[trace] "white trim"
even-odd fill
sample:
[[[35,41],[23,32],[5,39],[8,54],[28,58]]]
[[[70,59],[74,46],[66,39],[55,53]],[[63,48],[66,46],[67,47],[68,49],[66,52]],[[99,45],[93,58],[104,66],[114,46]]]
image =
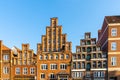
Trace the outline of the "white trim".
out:
[[[20,68],[21,67],[17,67],[15,68],[15,74],[17,75],[21,75],[16,73],[17,70],[16,69],[18,69],[19,68],[20,71],[19,72],[21,71]]]
[[[98,69],[90,69],[92,70],[96,70],[94,71],[98,70],[96,71],[101,70],[107,70],[107,68],[102,68]]]
[[[86,69],[73,69],[70,71],[86,71]]]
[[[35,74],[35,67],[30,67],[30,74],[33,75]],[[31,74],[31,71],[33,74]],[[33,71],[33,72],[32,71]]]
[[[23,70],[23,75],[27,75],[28,73],[28,68],[26,67],[24,67]],[[26,68],[26,72],[24,69]],[[27,72],[26,74],[24,73]]]
[[[113,51],[117,50],[117,43],[115,42],[111,42],[111,50]]]
[[[120,38],[108,38],[108,40],[120,40]]]
[[[99,58],[101,59],[97,58],[95,59],[90,59],[93,60],[107,60],[107,58]]]
[[[109,23],[108,26],[113,26],[120,25],[120,23]]]
[[[76,60],[72,60],[73,62],[76,61],[86,61],[86,59],[80,59]]]
[[[108,54],[120,54],[120,52],[108,52]]]
[[[108,68],[108,71],[120,71],[120,68]]]

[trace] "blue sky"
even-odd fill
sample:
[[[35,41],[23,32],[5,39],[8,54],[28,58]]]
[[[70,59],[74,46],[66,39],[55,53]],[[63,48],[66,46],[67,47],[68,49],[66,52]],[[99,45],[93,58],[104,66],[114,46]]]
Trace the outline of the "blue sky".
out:
[[[36,54],[36,45],[41,42],[41,36],[45,34],[46,28],[46,26],[50,25],[50,18],[53,17],[58,17],[59,21],[58,23],[63,26],[63,33],[67,33],[67,40],[72,42],[72,51],[75,52],[75,47],[80,44],[80,38],[81,40],[84,36],[85,31],[86,32],[90,32],[92,33],[92,37],[96,37],[97,39],[97,32],[101,27],[103,22],[104,16],[117,15],[119,15],[120,13],[120,0],[0,0],[0,40],[3,40],[4,44],[11,48],[14,46],[16,46],[21,49],[21,44],[24,43],[29,43],[31,47],[29,48],[34,49],[34,50]]]

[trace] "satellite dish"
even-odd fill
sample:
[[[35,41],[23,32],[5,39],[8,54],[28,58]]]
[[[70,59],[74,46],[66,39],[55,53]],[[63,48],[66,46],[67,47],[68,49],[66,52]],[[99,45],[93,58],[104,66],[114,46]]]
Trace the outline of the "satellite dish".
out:
[[[12,49],[14,55],[15,55],[19,54],[17,52],[17,50],[14,46]]]

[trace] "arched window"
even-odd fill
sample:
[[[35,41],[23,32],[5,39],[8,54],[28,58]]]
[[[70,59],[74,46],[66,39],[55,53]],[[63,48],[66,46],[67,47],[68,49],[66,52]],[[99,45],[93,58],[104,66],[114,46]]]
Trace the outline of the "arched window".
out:
[[[81,65],[79,61],[78,63],[78,69],[82,68],[81,67]]]
[[[51,53],[50,58],[51,59],[53,59],[53,55]]]
[[[61,59],[64,59],[64,55],[62,53],[61,55]]]
[[[48,58],[48,55],[45,55],[45,60],[49,59]]]
[[[100,61],[98,61],[98,68],[101,68],[102,66],[102,62]]]
[[[40,56],[40,60],[44,59],[43,58],[41,54]]]

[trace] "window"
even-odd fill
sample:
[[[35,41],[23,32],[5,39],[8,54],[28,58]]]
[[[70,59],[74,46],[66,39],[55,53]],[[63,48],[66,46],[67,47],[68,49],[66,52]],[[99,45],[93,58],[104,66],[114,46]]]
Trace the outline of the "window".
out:
[[[62,53],[61,55],[61,59],[64,59],[64,55]]]
[[[19,64],[22,65],[22,61],[21,59]]]
[[[43,70],[47,70],[48,69],[48,65],[46,64],[41,64],[41,69]]]
[[[69,57],[68,53],[67,55],[66,53],[66,59],[70,58]]]
[[[20,57],[21,60],[22,58],[22,53],[19,53]]]
[[[64,70],[67,69],[67,65],[65,64],[61,64],[60,67],[60,69]]]
[[[117,36],[117,29],[116,28],[112,28],[111,31],[111,36]]]
[[[81,59],[81,57],[79,53],[78,55],[78,59]]]
[[[52,70],[56,70],[57,68],[57,64],[50,64],[50,69]]]
[[[115,57],[111,57],[111,62],[112,66],[116,66],[117,64],[117,58]]]
[[[16,68],[16,73],[17,75],[20,74],[20,68]]]
[[[46,51],[46,48],[44,48],[44,51]]]
[[[43,73],[41,73],[41,79],[44,79],[45,78],[45,74]]]
[[[100,71],[98,72],[94,72],[94,77],[98,77],[96,78],[101,77],[105,77],[105,76],[104,72]]]
[[[97,77],[97,72],[94,72],[94,77]]]
[[[29,58],[33,57],[32,56],[32,53],[29,53]]]
[[[42,55],[40,55],[40,60],[42,60]]]
[[[72,77],[75,78],[81,78],[83,73],[81,72],[72,72]]]
[[[51,53],[50,58],[51,59],[53,59],[53,55]]]
[[[79,49],[78,47],[77,52],[80,52],[80,48]]]
[[[5,54],[4,56],[3,54],[3,60],[9,60],[9,55]]]
[[[57,53],[56,55],[56,59],[60,58],[59,57]]]
[[[25,51],[24,56],[24,58],[27,58],[27,53]]]
[[[82,62],[82,69],[86,68],[85,67],[85,62]]]
[[[55,77],[55,76],[52,72],[50,75],[50,79],[54,79]]]
[[[116,42],[112,42],[111,45],[111,50],[116,50],[116,46],[117,46]]]
[[[30,74],[35,74],[35,68],[30,68]]]
[[[58,48],[58,52],[60,52],[60,50],[62,49]]]
[[[97,76],[100,77],[100,72],[97,72]]]
[[[104,72],[101,72],[101,77],[105,77],[105,76]]]
[[[49,38],[49,43],[50,45],[51,41]]]
[[[82,54],[82,59],[85,59],[85,54]]]
[[[82,68],[81,67],[80,62],[78,62],[78,69]]]
[[[27,68],[23,68],[23,74],[27,74],[28,73],[28,69]]]
[[[86,77],[90,77],[90,72],[86,72]]]
[[[27,60],[24,60],[24,65],[28,64],[27,63]]]
[[[4,74],[8,74],[9,72],[9,68],[7,67],[3,67],[3,72]]]
[[[73,58],[74,61],[76,59],[76,55],[74,54],[72,58]]]
[[[76,62],[73,62],[73,69],[76,69]]]
[[[45,55],[45,60],[49,59],[48,58],[48,55]]]

